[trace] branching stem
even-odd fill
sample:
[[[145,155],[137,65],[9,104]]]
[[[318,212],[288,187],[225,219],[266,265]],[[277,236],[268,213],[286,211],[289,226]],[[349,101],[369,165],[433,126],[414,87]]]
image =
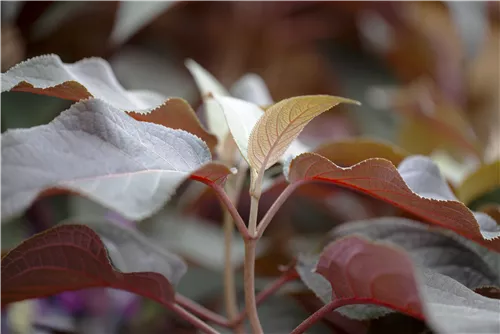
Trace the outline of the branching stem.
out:
[[[176,303],[181,306],[188,311],[201,318],[223,327],[231,327],[230,322],[224,317],[216,313],[211,311],[203,306],[179,294],[176,294],[175,299]]]
[[[265,215],[259,224],[257,228],[257,238],[261,237],[275,215],[284,203],[290,196],[296,188],[305,182],[299,181],[289,184],[285,189],[279,196]]]
[[[327,304],[322,307],[310,316],[292,331],[291,334],[299,334],[303,333],[307,330],[313,325],[317,322],[321,320],[324,316],[338,308],[346,305],[363,304],[372,304],[374,300],[366,298],[346,298],[344,299],[338,299],[334,300]]]

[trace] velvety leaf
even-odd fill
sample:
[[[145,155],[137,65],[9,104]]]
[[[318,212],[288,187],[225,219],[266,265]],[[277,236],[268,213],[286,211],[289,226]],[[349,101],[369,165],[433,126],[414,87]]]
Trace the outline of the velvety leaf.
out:
[[[157,93],[140,91],[136,92],[126,91],[118,82],[109,64],[101,58],[89,58],[70,64],[64,64],[57,55],[50,54],[32,58],[17,65],[2,74],[2,92],[9,91],[21,91],[52,96],[74,101],[85,99],[93,97],[103,100],[114,107],[126,111],[144,111],[158,108],[166,98]]]
[[[483,249],[484,252],[496,257],[496,261],[492,263],[488,259],[484,258],[469,247],[471,242],[458,236],[454,237],[449,236],[449,231],[436,228],[429,229],[429,227],[419,222],[408,219],[395,217],[383,217],[373,219],[350,222],[334,229],[329,235],[333,240],[354,234],[360,235],[374,241],[382,241],[396,245],[406,250],[416,266],[424,267],[453,278],[470,289],[474,289],[484,286],[499,286],[500,282],[500,254]]]
[[[385,306],[418,318],[425,319],[432,329],[440,333],[497,333],[500,329],[500,301],[486,298],[476,293],[449,277],[429,270],[416,271],[409,256],[396,247],[380,243],[370,242],[362,237],[346,237],[332,243],[323,250],[315,271],[328,280],[332,288],[332,299],[351,299],[355,301],[361,299],[369,300],[373,304]]]
[[[447,184],[442,177],[437,167],[430,159],[420,156],[413,156],[406,159],[401,163],[398,169],[388,160],[376,158],[365,160],[353,166],[344,168],[336,165],[328,159],[313,153],[306,153],[297,157],[291,162],[287,176],[289,182],[308,181],[322,181],[332,183],[359,191],[388,202],[438,226],[454,231],[463,236],[476,241],[491,249],[500,251],[500,231],[499,227],[492,218],[482,213],[473,213],[467,207],[457,200]]]
[[[28,299],[48,296],[67,291],[98,287],[106,287],[124,290],[135,293],[163,304],[168,304],[172,302],[174,297],[174,291],[168,280],[159,273],[147,272],[122,273],[115,270],[110,263],[107,254],[107,250],[97,234],[88,227],[81,225],[62,225],[38,234],[27,240],[7,254],[1,261],[2,273],[2,305]]]
[[[217,138],[212,134],[207,132],[200,122],[193,109],[185,100],[178,98],[169,98],[164,102],[160,108],[154,109],[148,112],[129,112],[130,116],[137,120],[163,125],[170,128],[184,130],[197,136],[203,140],[211,150],[213,152],[217,144]]]
[[[176,2],[174,1],[145,2],[127,1],[121,1],[118,7],[117,14],[114,27],[110,38],[113,45],[117,45],[124,42],[142,28],[161,14]]]
[[[121,272],[155,272],[160,274],[167,278],[171,285],[176,285],[187,271],[187,267],[183,260],[178,256],[168,251],[155,241],[149,238],[139,231],[126,226],[119,222],[104,218],[87,216],[71,218],[63,222],[61,226],[68,225],[81,224],[90,227],[94,232],[98,234],[102,242],[106,247],[109,258],[114,267]]]
[[[260,107],[255,104],[238,99],[230,97],[219,96],[215,95],[214,98],[219,105],[224,114],[227,124],[237,146],[240,151],[243,158],[249,162],[248,153],[248,145],[251,132],[254,126],[264,113]]]
[[[314,152],[328,159],[341,167],[346,167],[354,165],[364,160],[371,158],[382,158],[391,161],[396,167],[410,154],[390,143],[380,140],[365,138],[357,138],[351,139],[347,139],[324,144],[315,149]]]
[[[286,99],[279,102],[267,109],[263,117],[259,119],[251,133],[249,141],[248,154],[251,167],[260,172],[261,169],[267,169],[279,160],[293,141],[300,133],[310,120],[340,103],[348,103],[359,104],[358,102],[343,98],[324,95],[319,95],[315,96],[302,96]]]
[[[466,177],[466,178],[458,188],[458,199],[467,204],[469,204],[480,196],[499,188],[500,188],[500,160],[483,165],[478,169]]]
[[[210,184],[216,182],[221,183],[230,172],[227,167],[210,163],[211,155],[205,143],[195,136],[182,130],[175,130],[151,123],[137,121],[121,111],[99,100],[88,100],[77,103],[64,112],[49,124],[27,129],[10,130],[2,135],[2,218],[5,219],[22,211],[40,194],[49,194],[57,190],[76,192],[120,213],[132,220],[145,218],[160,209],[173,193],[179,184],[189,177]]]
[[[200,91],[204,104],[208,128],[211,132],[215,134],[220,143],[223,143],[229,131],[223,112],[217,102],[212,97],[213,95],[224,96],[230,96],[229,92],[206,70],[196,62],[193,60],[190,59],[186,60],[185,65],[193,76],[197,86]]]
[[[91,97],[95,97],[104,101],[119,109],[129,112],[135,119],[163,125],[170,128],[186,130],[198,136],[207,143],[210,149],[214,148],[218,139],[203,128],[194,112],[187,102],[178,98],[167,99],[160,94],[149,91],[126,91],[118,82],[110,66],[105,60],[98,58],[85,59],[73,64],[64,64],[57,55],[47,55],[33,58],[19,64],[2,75],[2,91],[22,91],[52,96],[69,100],[77,101]]]

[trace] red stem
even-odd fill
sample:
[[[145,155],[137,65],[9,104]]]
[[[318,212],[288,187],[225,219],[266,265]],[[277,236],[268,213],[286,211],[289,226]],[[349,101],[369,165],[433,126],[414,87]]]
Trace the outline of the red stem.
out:
[[[176,303],[184,308],[188,311],[201,318],[223,327],[231,327],[229,321],[224,317],[216,313],[211,311],[203,306],[182,295],[176,294],[175,299]]]
[[[373,301],[369,299],[348,298],[344,299],[338,299],[331,302],[325,305],[318,310],[310,316],[292,331],[290,334],[299,334],[303,333],[307,330],[313,325],[317,322],[321,320],[325,315],[333,311],[338,308],[346,305],[361,304],[368,304]]]
[[[192,314],[187,311],[183,308],[177,304],[163,304],[182,318],[203,332],[207,334],[220,334],[220,333],[204,322]]]

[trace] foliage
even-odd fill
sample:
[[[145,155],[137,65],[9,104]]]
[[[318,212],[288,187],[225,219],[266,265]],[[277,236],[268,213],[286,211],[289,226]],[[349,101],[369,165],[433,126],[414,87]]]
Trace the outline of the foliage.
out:
[[[2,333],[60,332],[75,333],[263,333],[336,333],[361,334],[500,333],[500,183],[498,69],[500,19],[498,3],[461,4],[450,2],[367,3],[319,2],[161,2],[143,4],[138,2],[96,2],[92,7],[78,2],[2,2]]]

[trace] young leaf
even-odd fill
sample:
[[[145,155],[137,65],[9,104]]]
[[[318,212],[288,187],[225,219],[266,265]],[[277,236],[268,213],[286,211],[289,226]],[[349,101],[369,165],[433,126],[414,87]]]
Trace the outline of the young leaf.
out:
[[[376,139],[366,138],[356,138],[352,139],[348,138],[347,139],[324,144],[315,149],[314,152],[330,160],[341,167],[348,167],[370,158],[382,158],[390,161],[397,167],[405,158],[409,156],[409,153],[388,142]]]
[[[200,122],[191,106],[184,100],[180,98],[168,98],[159,108],[146,112],[129,112],[130,116],[139,121],[148,122],[163,125],[170,128],[184,130],[197,136],[205,142],[213,153],[217,143],[217,138],[212,134],[207,132]]]
[[[230,96],[229,92],[207,71],[194,60],[189,59],[184,63],[194,78],[202,97],[204,103],[208,126],[209,130],[214,133],[220,143],[223,143],[229,131],[228,125],[226,123],[223,112],[217,102],[212,97],[213,95],[224,96]]]
[[[79,224],[87,226],[97,233],[105,246],[111,262],[116,269],[122,272],[155,272],[160,274],[167,278],[170,283],[175,286],[186,272],[187,267],[183,260],[178,256],[168,251],[157,243],[141,233],[141,232],[125,226],[110,219],[89,216],[85,217],[70,218],[61,224],[61,226]]]
[[[259,172],[268,168],[279,160],[293,141],[307,124],[311,120],[318,115],[341,103],[347,103],[360,104],[355,101],[338,97],[323,95],[315,96],[302,96],[286,99],[279,102],[267,109],[264,115],[253,128],[249,141],[248,154],[251,167]]]
[[[399,165],[399,170],[388,160],[376,158],[365,160],[353,166],[345,168],[338,166],[322,156],[312,153],[305,153],[292,160],[288,172],[287,177],[290,182],[307,181],[322,181],[332,183],[362,192],[385,201],[410,212],[426,221],[447,229],[452,230],[461,235],[476,241],[491,249],[500,251],[500,228],[492,218],[482,213],[473,213],[464,205],[458,201],[440,174],[439,169],[430,159],[419,156],[413,156],[406,159]]]
[[[496,189],[500,188],[500,160],[484,165],[468,176],[466,178],[458,188],[458,198],[467,205],[482,195],[483,195]]]
[[[249,162],[248,155],[248,141],[253,127],[264,113],[257,105],[246,101],[230,97],[218,96],[214,95],[214,100],[218,103],[220,108],[223,112],[231,134],[241,154],[246,161]]]
[[[124,290],[135,293],[163,304],[171,304],[174,299],[174,291],[167,278],[158,273],[147,272],[122,273],[115,270],[108,259],[107,250],[97,234],[88,227],[81,225],[61,225],[34,236],[11,251],[1,260],[2,278],[1,286],[2,290],[2,305],[27,299],[44,297],[67,291],[98,287],[106,287]]]
[[[440,333],[497,333],[500,329],[500,318],[497,314],[500,310],[500,301],[486,298],[476,293],[449,277],[427,270],[421,272],[415,271],[411,259],[402,251],[396,247],[369,241],[360,237],[346,237],[330,244],[323,250],[316,268],[316,272],[325,278],[330,283],[332,290],[332,300],[343,299],[350,299],[355,300],[363,299],[373,304],[387,307],[408,314],[417,318],[425,319],[432,329]]]
[[[39,194],[46,194],[54,190],[59,190],[75,192],[86,196],[132,220],[142,219],[156,212],[170,197],[180,183],[189,177],[208,184],[221,183],[230,172],[227,167],[210,163],[211,155],[205,143],[195,136],[182,130],[175,130],[147,122],[139,122],[122,112],[99,100],[88,100],[77,103],[64,112],[49,124],[27,129],[10,130],[2,135],[2,218],[4,219],[20,212],[32,203]]]

